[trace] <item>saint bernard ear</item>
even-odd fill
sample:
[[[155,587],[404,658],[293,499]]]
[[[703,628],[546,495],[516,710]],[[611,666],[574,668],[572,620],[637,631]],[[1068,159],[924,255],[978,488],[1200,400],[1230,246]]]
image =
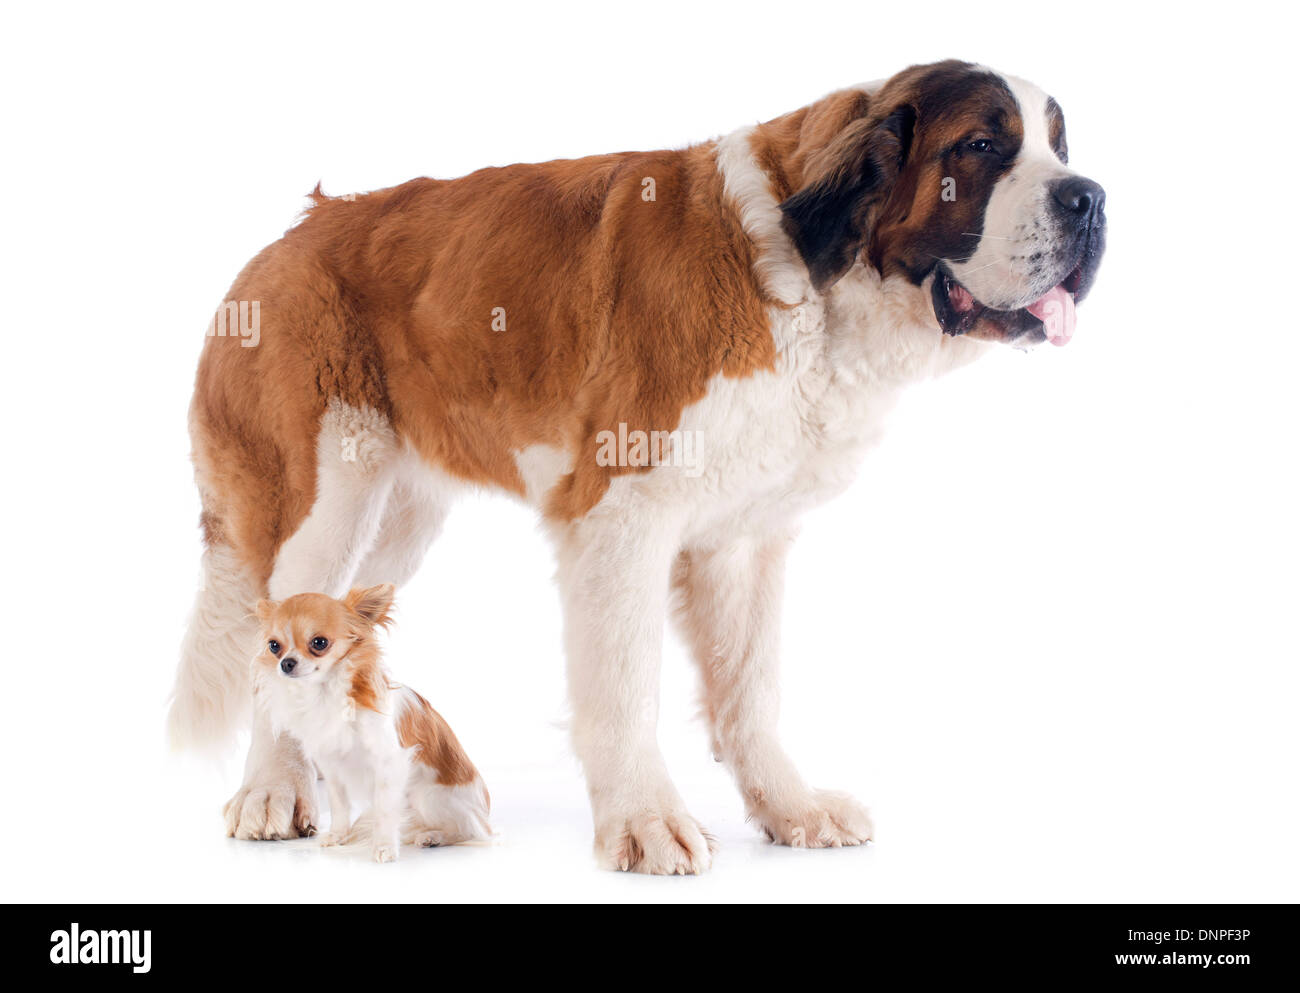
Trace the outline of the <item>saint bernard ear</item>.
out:
[[[782,227],[796,244],[818,292],[824,292],[848,271],[868,239],[875,209],[887,196],[905,161],[911,142],[916,115],[912,107],[904,105],[877,124],[862,118],[845,127],[810,164],[807,183],[779,206],[783,213]]]

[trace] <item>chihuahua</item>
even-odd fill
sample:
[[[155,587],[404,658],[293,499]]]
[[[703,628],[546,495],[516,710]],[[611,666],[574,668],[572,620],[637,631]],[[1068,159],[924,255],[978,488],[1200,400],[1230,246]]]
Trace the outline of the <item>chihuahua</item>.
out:
[[[254,662],[254,689],[261,705],[267,706],[274,734],[287,733],[298,739],[326,782],[331,816],[330,830],[320,839],[323,846],[349,844],[369,839],[376,862],[394,861],[402,841],[426,847],[490,838],[488,791],[447,722],[416,692],[390,679],[383,665],[375,629],[389,626],[394,586],[384,585],[350,591],[341,601],[318,593],[299,594],[278,603],[262,599],[256,606],[262,629],[262,647]],[[350,803],[354,798],[370,802],[369,811],[353,822]]]

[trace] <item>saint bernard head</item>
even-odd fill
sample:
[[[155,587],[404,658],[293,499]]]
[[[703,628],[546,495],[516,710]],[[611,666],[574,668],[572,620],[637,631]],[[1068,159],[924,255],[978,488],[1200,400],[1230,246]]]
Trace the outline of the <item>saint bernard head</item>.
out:
[[[950,61],[907,69],[868,94],[864,115],[851,120],[807,161],[801,186],[781,204],[784,228],[796,244],[817,290],[826,291],[860,259],[887,277],[902,276],[928,296],[942,332],[1024,345],[1048,341],[1065,345],[1074,331],[1075,305],[1087,293],[1097,272],[1105,242],[1104,190],[1068,168],[1064,118],[1059,104],[1032,84],[967,63]]]

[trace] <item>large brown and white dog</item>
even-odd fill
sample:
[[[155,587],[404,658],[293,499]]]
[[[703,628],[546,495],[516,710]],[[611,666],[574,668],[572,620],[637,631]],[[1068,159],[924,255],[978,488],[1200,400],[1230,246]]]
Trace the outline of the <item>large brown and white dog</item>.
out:
[[[1103,252],[1103,190],[1068,169],[1062,109],[1031,83],[952,60],[908,69],[885,82],[847,89],[779,118],[685,150],[626,153],[483,170],[453,181],[422,179],[365,195],[333,199],[318,195],[303,221],[252,260],[234,282],[227,307],[260,315],[256,331],[209,338],[198,371],[190,423],[203,510],[204,576],[179,669],[169,728],[178,743],[224,741],[251,715],[254,733],[243,785],[226,807],[229,832],[239,838],[286,838],[314,829],[314,775],[291,737],[274,738],[249,693],[257,600],[409,580],[458,494],[488,485],[536,505],[558,550],[575,745],[588,779],[599,861],[611,867],[657,873],[699,872],[711,864],[711,839],[684,808],[656,744],[657,685],[663,625],[675,613],[700,668],[715,751],[735,776],[749,815],[774,842],[815,846],[857,845],[872,835],[867,813],[848,796],[809,788],[777,742],[777,633],[784,556],[799,514],[844,488],[901,390],[996,347],[1067,341]]]

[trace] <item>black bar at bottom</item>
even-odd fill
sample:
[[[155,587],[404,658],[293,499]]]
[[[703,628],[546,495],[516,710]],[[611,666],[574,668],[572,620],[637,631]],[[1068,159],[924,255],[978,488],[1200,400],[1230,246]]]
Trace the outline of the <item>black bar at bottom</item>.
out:
[[[738,978],[757,974],[779,983],[894,983],[900,978],[1087,979],[1190,982],[1239,987],[1264,979],[1284,981],[1299,974],[1294,905],[825,905],[589,906],[196,905],[30,905],[10,908],[2,935],[6,971],[97,986],[101,981],[142,983],[184,980],[254,982],[263,989],[276,982],[364,981],[368,984],[453,981],[467,968],[482,981],[522,973],[523,981],[565,986],[679,978],[695,984],[704,974]]]

